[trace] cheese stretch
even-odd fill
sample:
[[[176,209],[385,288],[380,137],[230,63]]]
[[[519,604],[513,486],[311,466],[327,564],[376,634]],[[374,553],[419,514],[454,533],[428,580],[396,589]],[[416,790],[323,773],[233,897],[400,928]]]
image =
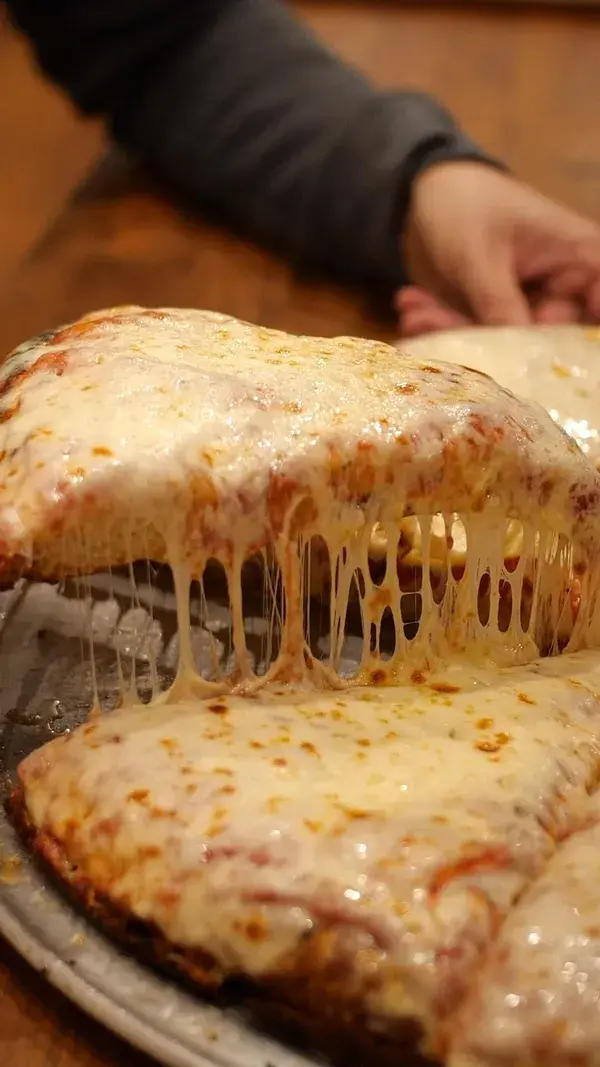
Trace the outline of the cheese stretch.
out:
[[[429,334],[408,342],[409,350],[422,358],[440,358],[487,373],[501,385],[525,399],[541,404],[578,444],[595,464],[600,463],[600,328],[565,325],[542,327],[484,327]]]
[[[600,476],[585,454],[540,406],[512,395],[485,374],[362,340],[294,338],[205,312],[124,308],[96,314],[17,349],[0,369],[0,575],[6,584],[19,574],[51,581],[106,570],[128,565],[136,611],[135,560],[168,563],[173,576],[178,640],[176,673],[172,686],[143,706],[119,669],[122,706],[45,745],[21,762],[17,797],[36,848],[88,903],[112,909],[113,921],[145,925],[148,941],[203,985],[244,976],[296,1008],[292,989],[316,988],[326,1018],[332,985],[341,1008],[337,1026],[361,1025],[378,1034],[416,1033],[419,1051],[459,1067],[549,1067],[559,1047],[569,1067],[587,1066],[596,1032],[595,905],[581,872],[594,869],[600,753],[600,656],[600,578]],[[233,663],[203,673],[196,662],[191,601],[202,622],[214,568],[225,576]],[[261,596],[268,653],[260,673],[249,649],[247,598]],[[361,652],[352,678],[341,670],[349,612],[359,604]],[[310,636],[311,597],[327,600],[329,649],[321,656]],[[99,624],[120,645],[89,607],[91,659]],[[161,634],[148,643],[154,685]]]
[[[385,345],[353,339],[295,338],[208,312],[124,308],[98,313],[19,348],[4,362],[0,375],[0,570],[7,582],[22,573],[48,580],[147,558],[170,563],[176,579],[181,627],[181,669],[176,692],[201,695],[236,685],[249,690],[278,678],[339,685],[337,662],[351,592],[360,599],[364,640],[360,680],[390,680],[455,653],[497,662],[528,660],[540,650],[575,649],[598,644],[600,479],[581,452],[540,407],[514,397],[480,372],[400,353]],[[227,572],[236,663],[231,678],[202,679],[194,670],[188,641],[190,584],[216,559]],[[247,559],[266,557],[270,603],[267,610],[277,631],[273,667],[260,679],[251,670],[243,627],[242,570]],[[314,541],[325,544],[331,578],[331,653],[328,662],[318,663],[307,644],[302,607]],[[464,530],[466,568],[458,576],[450,566],[442,597],[430,577],[434,520],[444,524],[448,544],[458,515]],[[405,522],[418,526],[422,571],[420,588],[410,590],[417,635],[405,633],[407,602],[397,564]],[[375,526],[385,533],[387,562],[384,579],[374,582],[368,571]],[[523,524],[521,555],[515,568],[505,566],[506,537],[513,521]],[[393,620],[397,646],[384,668],[379,653],[379,634],[384,615]]]

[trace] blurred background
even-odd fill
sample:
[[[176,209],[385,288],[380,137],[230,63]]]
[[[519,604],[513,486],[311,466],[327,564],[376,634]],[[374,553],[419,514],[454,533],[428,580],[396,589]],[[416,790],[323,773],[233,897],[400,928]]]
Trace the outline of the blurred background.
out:
[[[491,5],[481,2],[440,4],[335,0],[305,0],[295,5],[298,12],[340,53],[386,85],[413,85],[439,96],[475,139],[506,160],[520,177],[592,217],[600,220],[600,5],[596,3],[521,3],[509,0]],[[9,26],[0,4],[0,318],[10,314],[10,288],[28,256],[38,247],[50,225],[65,212],[73,190],[83,183],[107,153],[107,144],[100,126],[79,119],[59,93],[38,75],[27,46]]]

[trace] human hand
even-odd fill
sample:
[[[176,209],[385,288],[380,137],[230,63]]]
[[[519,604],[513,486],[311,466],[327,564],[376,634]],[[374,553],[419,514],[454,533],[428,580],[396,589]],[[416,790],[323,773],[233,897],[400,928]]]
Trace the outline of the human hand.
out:
[[[396,297],[401,332],[404,336],[476,324],[501,325],[551,324],[600,321],[600,227],[483,162],[457,161],[433,165],[415,180],[404,241],[404,261],[412,284],[400,290]]]

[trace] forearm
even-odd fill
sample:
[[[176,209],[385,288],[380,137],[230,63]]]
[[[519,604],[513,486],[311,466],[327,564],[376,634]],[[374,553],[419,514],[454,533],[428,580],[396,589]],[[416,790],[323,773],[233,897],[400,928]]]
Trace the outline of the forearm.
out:
[[[329,52],[275,0],[223,0],[219,3],[145,0],[80,4],[80,0],[49,1],[14,0],[13,10],[38,45],[42,64],[84,110],[106,116],[117,139],[175,186],[222,211],[230,222],[283,249],[297,265],[325,267],[339,276],[351,276],[392,288],[401,281],[399,238],[415,172],[434,159],[480,157],[477,149],[462,137],[450,117],[429,98],[411,93],[379,93],[358,73]]]

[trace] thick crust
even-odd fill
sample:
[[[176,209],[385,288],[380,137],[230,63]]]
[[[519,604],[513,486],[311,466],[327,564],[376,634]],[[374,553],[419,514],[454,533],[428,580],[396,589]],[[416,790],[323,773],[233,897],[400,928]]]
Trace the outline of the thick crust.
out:
[[[310,934],[279,968],[276,976],[252,983],[244,976],[225,975],[211,954],[171,944],[157,928],[130,915],[96,890],[68,860],[63,845],[48,832],[36,830],[30,822],[22,789],[13,790],[8,803],[10,814],[29,848],[53,872],[63,889],[114,939],[144,962],[183,977],[204,995],[228,1003],[243,1004],[252,1008],[258,1021],[281,1033],[282,1038],[317,1045],[337,1062],[347,1064],[349,1055],[361,1057],[373,1067],[397,1067],[400,1058],[406,1065],[425,1063],[418,1051],[420,1032],[418,1025],[408,1019],[402,1024],[370,1018],[364,1012],[364,988],[356,985],[338,932],[324,925]]]

